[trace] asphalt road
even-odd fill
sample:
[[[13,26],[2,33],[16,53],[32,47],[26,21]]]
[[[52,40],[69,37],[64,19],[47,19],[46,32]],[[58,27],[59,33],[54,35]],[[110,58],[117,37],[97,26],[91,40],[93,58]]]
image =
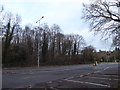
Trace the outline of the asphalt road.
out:
[[[17,68],[7,69],[3,69],[2,74],[2,88],[49,88],[53,89],[62,88],[110,88],[113,86],[118,84],[119,79],[118,77],[120,73],[118,73],[119,71],[118,66],[120,66],[120,63],[102,63],[95,66],[91,65],[93,64],[82,65],[78,65],[60,66],[54,66],[34,68],[30,67],[31,68]]]

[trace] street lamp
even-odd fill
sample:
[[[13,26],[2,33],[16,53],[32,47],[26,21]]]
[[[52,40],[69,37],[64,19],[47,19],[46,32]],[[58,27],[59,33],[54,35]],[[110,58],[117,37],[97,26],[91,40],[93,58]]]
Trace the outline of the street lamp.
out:
[[[39,27],[40,25],[40,20],[45,17],[43,16],[37,21],[35,22],[38,23],[39,21]]]
[[[40,46],[39,40],[39,36],[38,38],[38,68],[39,66],[40,53],[40,51],[39,44]],[[40,26],[40,20],[45,17],[43,16],[37,21],[35,22],[38,23],[39,21],[39,28]]]

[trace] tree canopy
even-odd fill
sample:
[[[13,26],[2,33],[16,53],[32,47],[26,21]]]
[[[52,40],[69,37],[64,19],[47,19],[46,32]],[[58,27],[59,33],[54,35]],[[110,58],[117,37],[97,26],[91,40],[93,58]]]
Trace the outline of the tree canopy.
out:
[[[27,65],[37,65],[37,56],[39,55],[40,60],[40,64],[70,64],[79,63],[80,61],[78,56],[82,47],[85,43],[84,38],[80,35],[76,34],[72,34],[66,35],[61,32],[61,29],[59,25],[55,24],[54,24],[51,26],[45,23],[40,25],[40,27],[27,25],[25,27],[21,27],[19,23],[20,19],[21,20],[18,16],[18,15],[15,16],[10,13],[7,12],[5,15],[3,13],[4,18],[5,19],[1,20],[2,32],[4,32],[2,38],[2,60],[3,60],[2,62],[4,66]]]
[[[113,35],[118,38],[120,37],[118,33],[120,32],[120,12],[118,12],[120,7],[120,5],[119,0],[94,0],[89,4],[83,4],[83,16],[82,18],[86,20],[84,21],[88,21],[90,24],[90,30],[97,32],[102,33],[103,37],[105,37],[105,39],[107,35]]]

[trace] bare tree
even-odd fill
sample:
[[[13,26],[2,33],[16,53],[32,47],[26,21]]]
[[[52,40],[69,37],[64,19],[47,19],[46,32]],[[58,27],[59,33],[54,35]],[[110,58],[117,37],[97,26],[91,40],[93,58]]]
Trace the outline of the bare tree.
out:
[[[79,50],[83,47],[81,46],[85,46],[85,42],[84,38],[80,35],[76,34],[77,35],[73,35],[74,39],[74,50],[73,51],[74,55],[77,54],[78,56]]]
[[[94,62],[94,58],[96,58],[96,52],[95,54],[96,51],[94,47],[92,46],[88,46],[86,47],[81,51],[81,55],[84,62],[84,63],[93,62]]]
[[[52,54],[53,58],[54,56],[59,54],[60,50],[59,51],[60,47],[60,39],[59,34],[61,30],[59,25],[55,24],[53,24],[50,29],[51,31],[51,44]],[[55,53],[56,53],[56,54],[55,55]]]
[[[113,46],[119,47],[120,49],[120,30],[115,37],[113,39]]]
[[[116,35],[114,34],[118,32],[119,30],[120,32],[120,14],[118,12],[118,8],[119,0],[94,0],[89,4],[83,4],[83,17],[81,17],[90,23],[90,27],[92,31],[99,32],[101,33],[102,32],[103,37],[107,35]]]
[[[1,6],[0,13],[0,42],[1,40],[2,42],[1,37],[3,37],[3,33],[2,30],[4,26],[3,27],[3,22],[4,18],[2,14],[4,10],[3,6]]]
[[[5,33],[3,43],[3,47],[4,45],[3,50],[3,62],[4,62],[9,49],[11,42],[13,38],[14,30],[15,30],[17,25],[19,24],[20,18],[17,14],[16,17],[14,16],[10,13],[6,13],[6,18],[5,19],[7,24],[4,29],[5,31],[4,30]]]

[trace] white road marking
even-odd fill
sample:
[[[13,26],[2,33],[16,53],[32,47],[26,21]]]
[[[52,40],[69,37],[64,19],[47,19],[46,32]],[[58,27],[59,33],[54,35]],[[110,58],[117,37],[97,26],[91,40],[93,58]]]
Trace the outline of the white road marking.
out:
[[[104,75],[104,74],[100,76],[108,76],[117,77],[118,79],[118,75],[108,75],[110,74]]]
[[[107,67],[104,69],[102,70],[104,71],[109,68],[111,67]],[[103,72],[101,71],[95,71],[94,73]]]
[[[52,81],[48,81],[50,82],[46,82],[48,83],[52,83]]]
[[[80,77],[83,77],[85,75],[80,75]]]
[[[120,79],[115,79],[107,78],[95,77],[89,77],[91,78],[95,78],[102,79],[113,80],[118,80]]]
[[[67,80],[65,81],[72,82],[79,83],[90,84],[98,86],[106,87],[110,87],[112,86],[101,84],[88,82],[77,81],[73,80]]]
[[[96,71],[93,73],[97,73],[102,71]]]
[[[66,80],[74,78],[73,76],[71,77],[69,77],[63,80]]]
[[[90,73],[87,73],[88,76]]]
[[[109,68],[111,67],[106,67],[103,71]]]

